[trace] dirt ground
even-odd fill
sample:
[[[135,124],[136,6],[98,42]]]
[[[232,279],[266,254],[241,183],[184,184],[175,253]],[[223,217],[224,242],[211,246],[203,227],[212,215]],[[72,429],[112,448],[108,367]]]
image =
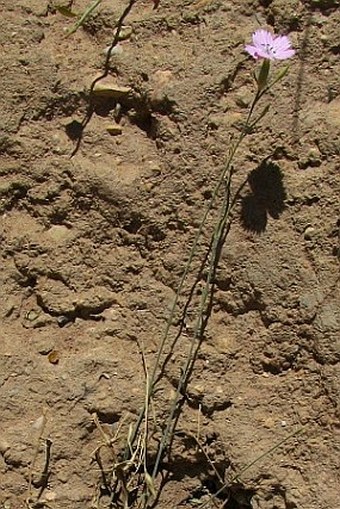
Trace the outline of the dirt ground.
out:
[[[1,334],[0,365],[0,508],[9,509],[48,507],[56,509],[135,507],[127,482],[117,479],[118,497],[114,494],[115,475],[106,483],[104,473],[123,460],[122,449],[145,401],[146,377],[154,365],[169,314],[195,235],[255,91],[253,72],[258,65],[243,49],[258,26],[289,35],[297,51],[288,74],[262,103],[272,107],[252,134],[246,137],[233,162],[232,193],[241,186],[215,276],[211,312],[183,399],[170,456],[162,465],[163,485],[155,505],[158,509],[216,507],[231,509],[339,509],[340,489],[340,282],[340,9],[338,0],[161,0],[156,10],[150,0],[137,0],[124,21],[124,38],[113,50],[104,84],[116,86],[114,96],[88,101],[91,82],[103,73],[107,49],[112,42],[117,21],[128,0],[103,0],[88,21],[73,36],[64,35],[74,22],[56,10],[57,2],[41,0],[0,0],[1,86],[0,146]],[[199,278],[181,334],[164,367],[151,411],[156,432],[147,461],[154,462],[153,448],[167,418],[190,345],[204,272]],[[216,222],[217,204],[209,217],[178,304],[182,311]],[[72,10],[83,13],[89,1],[74,0]],[[92,114],[83,130],[81,125],[92,105]],[[96,451],[106,437],[111,443]],[[177,333],[175,320],[169,334]],[[225,485],[216,499],[211,496]]]

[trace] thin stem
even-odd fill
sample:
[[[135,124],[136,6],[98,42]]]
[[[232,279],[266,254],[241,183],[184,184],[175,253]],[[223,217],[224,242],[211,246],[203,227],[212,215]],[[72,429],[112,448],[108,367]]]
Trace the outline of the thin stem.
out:
[[[141,424],[145,415],[146,404],[148,403],[154,392],[156,384],[156,378],[162,356],[173,322],[179,299],[191,266],[201,236],[208,216],[216,200],[223,182],[224,183],[230,169],[237,150],[248,133],[248,130],[254,110],[264,91],[258,90],[251,105],[244,125],[236,141],[232,146],[228,155],[225,166],[216,184],[211,198],[207,207],[195,236],[194,241],[190,250],[189,257],[177,289],[176,293],[159,347],[154,366],[151,373],[146,389],[146,394],[145,403],[139,415],[131,435],[131,445],[135,440]]]
[[[216,498],[226,489],[230,486],[236,481],[248,470],[254,465],[265,457],[268,456],[293,437],[299,434],[304,431],[304,428],[299,428],[280,441],[268,450],[263,453],[245,466],[226,483],[216,492],[212,496],[212,498]],[[209,503],[211,499],[209,499],[201,505],[201,509],[205,507]]]
[[[175,397],[169,414],[166,428],[162,436],[157,453],[152,476],[156,477],[162,455],[168,444],[169,437],[172,436],[174,429],[174,419],[178,404],[185,386],[187,382],[192,362],[195,357],[195,348],[199,348],[199,342],[197,345],[197,339],[200,343],[204,327],[203,317],[206,309],[207,301],[209,297],[211,285],[216,266],[219,242],[223,236],[223,232],[230,214],[230,187],[231,173],[230,171],[228,182],[228,191],[225,197],[219,216],[219,220],[213,234],[213,240],[211,252],[211,260],[209,265],[209,269],[205,286],[202,294],[201,301],[192,339],[190,343],[190,347],[185,364],[182,370],[182,374],[177,385]]]
[[[165,430],[162,435],[157,454],[153,470],[152,477],[154,478],[157,474],[162,456],[174,431],[175,424],[174,419],[179,402],[184,388],[188,380],[193,359],[195,358],[195,345],[198,349],[197,340],[200,340],[203,332],[203,318],[210,290],[213,275],[216,268],[218,249],[219,244],[223,237],[223,233],[231,211],[230,201],[231,167],[234,157],[240,145],[247,134],[253,113],[258,102],[264,93],[266,88],[258,89],[251,105],[243,128],[238,138],[231,149],[224,169],[215,187],[212,198],[204,215],[194,241],[190,254],[189,259],[176,294],[165,332],[153,371],[153,375],[152,379],[156,375],[161,356],[173,319],[180,293],[189,270],[191,262],[193,257],[208,214],[209,213],[222,184],[228,175],[228,181],[227,185],[228,191],[225,196],[217,224],[214,231],[212,247],[211,251],[212,255],[204,291],[202,293],[201,303],[199,308],[193,336],[187,358],[180,378],[177,387],[174,401],[172,403]],[[154,385],[149,389],[154,390]]]
[[[180,296],[191,266],[206,220],[215,202],[222,185],[230,168],[234,156],[246,133],[245,129],[243,129],[238,139],[231,150],[225,167],[222,172],[218,181],[215,186],[211,199],[206,209],[196,234],[190,251],[188,260],[178,286],[176,293],[162,338],[155,362],[149,381],[147,388],[147,398],[147,402],[154,393],[156,376],[160,365],[160,361],[168,338],[171,326],[173,322],[178,302]],[[136,424],[132,433],[132,444],[135,439],[144,416],[145,412],[145,405],[140,413]]]

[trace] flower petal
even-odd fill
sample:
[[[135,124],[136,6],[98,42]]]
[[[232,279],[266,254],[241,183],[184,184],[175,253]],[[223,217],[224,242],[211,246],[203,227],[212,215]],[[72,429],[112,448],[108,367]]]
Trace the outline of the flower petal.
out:
[[[289,38],[286,36],[276,36],[274,39],[274,44],[277,45],[289,47],[291,46],[291,42]]]
[[[252,57],[256,59],[260,58],[258,54],[257,49],[255,46],[250,45],[246,45],[245,48],[245,49]]]
[[[275,59],[280,60],[284,60],[293,57],[295,54],[295,50],[291,49],[286,49],[288,50],[283,50],[279,52],[276,53],[275,58]]]
[[[257,29],[252,35],[252,45],[245,45],[245,49],[253,58],[257,59],[262,58],[270,60],[283,60],[291,57],[295,54],[295,50],[291,46],[291,40],[286,36],[276,36],[264,29]]]
[[[264,46],[273,45],[274,41],[274,39],[272,35],[269,31],[263,29],[259,29],[254,32],[254,33],[252,37],[253,43],[255,46],[259,46],[263,47]]]
[[[291,49],[291,43],[287,36],[282,36],[278,37],[274,40],[274,45],[273,45],[276,50],[282,50]]]

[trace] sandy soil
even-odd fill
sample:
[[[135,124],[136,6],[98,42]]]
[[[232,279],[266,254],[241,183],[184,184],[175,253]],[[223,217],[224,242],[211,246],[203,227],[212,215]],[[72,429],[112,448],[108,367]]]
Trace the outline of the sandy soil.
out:
[[[154,506],[160,509],[214,507],[230,509],[339,509],[340,457],[340,300],[339,277],[340,245],[340,9],[338,0],[239,0],[161,1],[155,10],[150,0],[137,0],[124,22],[124,38],[113,51],[104,83],[114,88],[113,96],[89,100],[90,83],[104,72],[106,48],[112,43],[116,24],[128,0],[103,0],[91,19],[69,38],[64,35],[74,22],[56,10],[57,2],[39,0],[0,1],[1,66],[0,169],[1,340],[0,361],[0,508],[9,509],[48,507],[56,509],[143,507],[140,496],[144,467],[140,459],[125,454],[129,435],[144,405],[146,378],[152,371],[172,305],[200,222],[225,164],[229,149],[239,132],[255,90],[253,72],[257,65],[243,49],[258,26],[289,35],[297,52],[288,74],[262,103],[271,109],[251,135],[246,137],[234,160],[231,193],[237,195],[213,283],[211,309],[180,404],[170,456],[163,457],[154,484],[159,493]],[[149,412],[148,470],[154,467],[157,449],[192,340],[199,303],[207,277],[206,269],[198,270],[208,248],[222,197],[218,197],[206,223],[169,332],[170,339],[181,333],[174,347],[165,345],[165,362]],[[88,1],[75,0],[72,10],[83,13]],[[82,131],[90,105],[92,114]],[[224,486],[217,498],[211,496]]]

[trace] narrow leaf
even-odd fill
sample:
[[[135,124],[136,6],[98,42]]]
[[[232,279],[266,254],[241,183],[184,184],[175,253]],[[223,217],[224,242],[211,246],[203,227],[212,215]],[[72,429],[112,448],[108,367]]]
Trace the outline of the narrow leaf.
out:
[[[251,123],[250,127],[251,131],[255,126],[267,113],[269,111],[270,105],[266,105],[265,107],[258,117]]]
[[[103,0],[95,0],[95,2],[89,6],[87,8],[81,16],[80,18],[74,25],[67,33],[67,36],[69,36],[77,31],[79,27],[81,27],[86,21],[91,14],[95,9],[101,2]]]
[[[264,59],[260,70],[256,78],[257,83],[259,91],[263,90],[267,85],[269,72],[270,70],[270,62],[268,59]]]
[[[287,66],[285,67],[279,71],[279,72],[276,76],[274,80],[268,85],[267,90],[271,89],[275,84],[279,81],[288,73],[290,66]]]
[[[144,474],[147,487],[149,492],[154,499],[156,498],[156,492],[153,480],[150,474],[146,471],[145,470]]]

